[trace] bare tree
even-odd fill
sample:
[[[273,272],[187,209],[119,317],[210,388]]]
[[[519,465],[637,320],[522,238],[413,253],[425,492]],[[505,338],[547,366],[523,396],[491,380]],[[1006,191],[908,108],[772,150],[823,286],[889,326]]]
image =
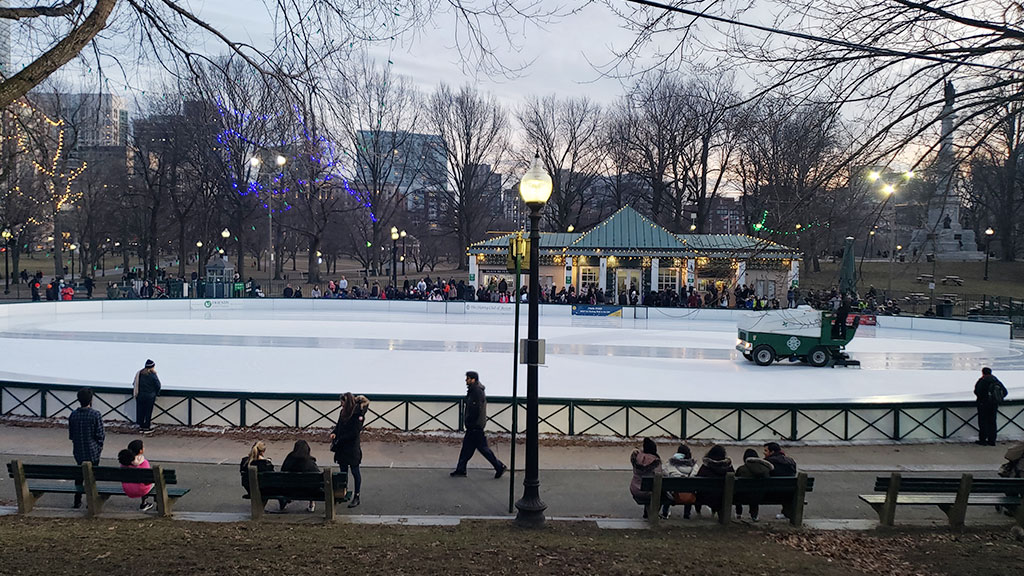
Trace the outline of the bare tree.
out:
[[[181,78],[192,75],[204,76],[206,65],[224,63],[199,50],[210,39],[262,76],[286,82],[285,86],[313,87],[316,77],[290,69],[280,55],[304,51],[314,56],[317,65],[349,52],[353,46],[392,40],[414,30],[446,11],[455,18],[454,40],[468,68],[513,75],[523,64],[507,62],[496,49],[502,44],[516,46],[520,26],[544,24],[558,18],[565,11],[536,0],[448,0],[415,0],[396,6],[387,3],[356,0],[267,0],[261,3],[276,25],[272,46],[264,49],[224,33],[217,24],[200,18],[199,12],[181,0],[62,0],[18,7],[0,7],[0,19],[10,21],[13,35],[37,40],[18,45],[14,60],[30,62],[24,68],[0,81],[0,108],[5,108],[77,56],[98,70],[112,59],[123,69],[153,65]],[[126,40],[135,44],[135,54],[123,54]],[[117,31],[108,39],[99,33],[109,26]]]
[[[586,207],[594,201],[594,184],[598,178],[598,170],[602,160],[600,147],[601,107],[585,97],[561,100],[552,95],[543,98],[529,97],[517,112],[518,119],[525,132],[527,143],[526,156],[536,151],[552,179],[552,195],[546,206],[545,217],[553,230],[564,231],[570,225],[581,227],[580,217]]]
[[[605,208],[609,208],[612,213],[626,205],[631,205],[639,209],[649,198],[648,190],[649,186],[632,172],[634,165],[632,154],[632,144],[636,139],[633,133],[636,126],[636,116],[626,100],[613,106],[606,115],[602,130],[601,146],[603,153],[603,163],[600,171],[603,175],[603,191],[598,218],[605,216]]]
[[[432,146],[440,147],[440,139],[432,135],[417,133],[422,123],[420,97],[407,78],[394,74],[388,66],[378,66],[364,56],[335,84],[339,100],[340,131],[347,147],[354,151],[353,181],[349,189],[355,214],[351,220],[351,254],[369,268],[380,270],[384,255],[379,248],[390,241],[390,227],[403,225],[400,219],[412,194],[422,194],[425,189],[438,183],[431,181],[430,175],[441,173],[438,167],[432,165],[436,157],[428,150]]]
[[[981,143],[979,149],[970,165],[971,183],[969,199],[977,214],[994,223],[1001,249],[1002,260],[1013,261],[1016,257],[1022,228],[1020,224],[1024,203],[1024,122],[1024,110],[1020,102],[1008,102],[997,116],[997,129]],[[981,232],[977,217],[974,222],[976,232]]]
[[[634,127],[626,133],[630,138],[629,142],[630,156],[633,162],[633,171],[642,176],[649,188],[650,195],[647,199],[650,213],[657,222],[666,225],[681,221],[682,204],[679,192],[683,187],[679,179],[683,177],[678,168],[683,143],[690,139],[693,128],[687,116],[685,85],[676,75],[664,74],[644,79],[637,84],[624,102],[628,109],[624,114]]]
[[[443,207],[446,217],[444,224],[454,235],[459,250],[483,238],[484,233],[496,218],[497,195],[501,190],[500,181],[496,189],[490,180],[491,168],[502,164],[509,148],[509,124],[507,114],[493,97],[484,96],[474,88],[465,85],[457,92],[442,83],[430,97],[427,114],[431,125],[443,142],[447,182],[443,183]],[[465,263],[459,257],[460,269]]]
[[[694,138],[683,147],[684,164],[689,168],[686,180],[688,189],[687,199],[695,208],[695,233],[706,233],[709,222],[709,211],[713,201],[719,196],[729,170],[736,139],[733,128],[739,97],[732,84],[731,77],[723,75],[706,75],[695,78],[689,85],[691,97],[687,99],[690,109],[688,116],[695,127]]]
[[[826,236],[827,227],[832,220],[843,216],[843,207],[830,196],[840,185],[840,168],[847,157],[841,121],[835,110],[824,106],[800,105],[787,98],[767,99],[746,111],[739,130],[743,135],[740,145],[738,170],[741,182],[744,206],[752,222],[749,228],[762,236],[786,243],[798,242],[808,264],[818,269],[819,244]]]

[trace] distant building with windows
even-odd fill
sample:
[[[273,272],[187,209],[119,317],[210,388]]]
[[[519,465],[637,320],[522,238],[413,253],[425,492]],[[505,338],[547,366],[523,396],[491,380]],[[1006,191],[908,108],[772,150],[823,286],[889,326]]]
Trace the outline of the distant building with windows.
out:
[[[66,126],[65,139],[77,149],[94,147],[127,146],[131,130],[129,112],[122,99],[117,95],[102,93],[56,93],[34,92],[29,95],[30,101],[50,116],[64,119]]]
[[[378,153],[388,153],[394,156],[389,173],[386,177],[385,184],[392,187],[400,194],[405,194],[405,209],[413,221],[437,222],[443,211],[444,191],[447,187],[447,174],[443,143],[439,135],[416,133],[407,133],[401,134],[390,131],[376,133],[382,144],[390,142],[401,142],[396,149],[382,151]],[[357,151],[357,159],[370,153],[370,143],[375,133],[368,131],[359,131],[359,141],[369,143]]]

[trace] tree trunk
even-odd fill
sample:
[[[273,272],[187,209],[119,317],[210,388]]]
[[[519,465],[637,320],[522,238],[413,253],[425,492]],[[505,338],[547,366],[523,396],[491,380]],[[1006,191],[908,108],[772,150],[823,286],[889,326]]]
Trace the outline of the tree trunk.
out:
[[[308,263],[308,282],[312,284],[320,284],[320,270],[317,253],[320,247],[320,238],[317,236],[312,236],[309,242]]]
[[[78,27],[73,29],[57,44],[28,65],[15,75],[0,83],[0,109],[5,109],[16,100],[24,96],[33,88],[37,86],[53,73],[78,55],[106,25],[109,17],[119,0],[98,0],[92,11]]]

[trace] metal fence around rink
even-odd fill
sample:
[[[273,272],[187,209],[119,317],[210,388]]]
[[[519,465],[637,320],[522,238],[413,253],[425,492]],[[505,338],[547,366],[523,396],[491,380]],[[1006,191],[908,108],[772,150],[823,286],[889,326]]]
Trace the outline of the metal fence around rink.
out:
[[[838,443],[850,441],[898,441],[975,440],[977,436],[977,413],[973,402],[766,404],[642,401],[541,398],[539,430],[542,434],[576,436],[651,437],[734,442],[779,440]],[[171,390],[162,392],[155,407],[153,421],[157,424],[196,427],[249,427],[328,428],[335,423],[340,406],[336,394],[290,394]],[[366,422],[368,428],[412,432],[463,430],[464,397],[442,396],[374,395]],[[78,386],[0,381],[0,415],[65,419],[77,406]],[[94,387],[94,407],[109,421],[134,421],[135,406],[130,389]],[[1024,400],[1006,402],[1000,406],[997,423],[1001,439],[1024,439]],[[510,433],[513,406],[509,397],[488,398],[489,432]],[[525,398],[517,401],[519,427],[525,422]]]

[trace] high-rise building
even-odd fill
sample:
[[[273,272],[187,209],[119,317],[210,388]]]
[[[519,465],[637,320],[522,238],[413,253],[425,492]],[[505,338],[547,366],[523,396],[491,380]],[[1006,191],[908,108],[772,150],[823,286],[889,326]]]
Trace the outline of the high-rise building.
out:
[[[66,139],[77,149],[83,148],[127,145],[130,132],[129,113],[123,101],[119,96],[107,93],[60,93],[32,92],[29,99],[49,116],[65,120]]]
[[[390,170],[386,177],[385,184],[392,186],[401,194],[405,194],[405,209],[414,220],[436,221],[441,210],[440,203],[443,199],[441,192],[447,188],[446,168],[443,143],[440,136],[431,134],[383,132],[376,133],[360,130],[359,139],[367,145],[358,151],[357,157],[364,157],[373,149],[372,140],[376,136],[380,141],[376,149],[387,147],[387,143],[396,142],[400,143],[394,149],[377,151],[378,153],[391,155]]]

